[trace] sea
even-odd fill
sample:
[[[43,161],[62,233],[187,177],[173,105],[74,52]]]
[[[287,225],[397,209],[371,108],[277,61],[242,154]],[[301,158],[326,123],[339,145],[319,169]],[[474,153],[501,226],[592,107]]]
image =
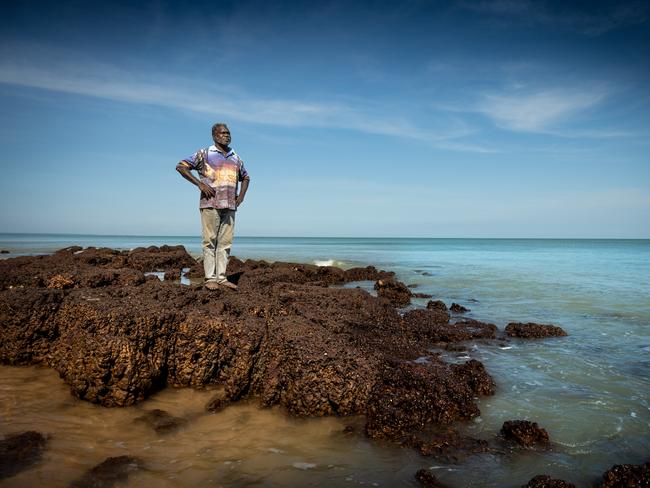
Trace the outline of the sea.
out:
[[[506,420],[532,420],[548,431],[553,446],[547,450],[520,450],[476,455],[457,463],[444,463],[406,449],[342,432],[347,425],[363,426],[363,418],[336,418],[296,419],[277,408],[259,409],[253,401],[232,406],[215,415],[203,410],[212,393],[208,390],[164,389],[139,405],[121,409],[107,409],[75,399],[55,372],[47,368],[0,366],[0,435],[35,429],[50,436],[43,460],[32,468],[0,482],[0,486],[66,486],[109,456],[129,455],[141,458],[145,467],[134,471],[123,486],[216,487],[419,486],[413,475],[420,469],[429,469],[448,487],[520,487],[540,473],[574,483],[578,487],[592,487],[613,464],[650,462],[650,240],[549,239],[327,238],[236,237],[232,251],[237,257],[331,265],[345,268],[370,265],[395,272],[400,280],[450,305],[453,301],[471,310],[465,316],[505,327],[510,322],[533,322],[559,325],[569,333],[567,337],[528,341],[470,343],[468,352],[446,353],[449,361],[481,360],[497,383],[496,395],[478,399],[481,416],[455,426],[467,435],[493,440]],[[200,255],[200,237],[0,234],[0,248],[10,252],[1,258],[48,253],[72,245],[130,249],[141,246],[182,244],[194,256]],[[166,435],[158,435],[136,418],[157,407],[189,420],[184,428]],[[425,307],[427,299],[415,299],[410,308]]]

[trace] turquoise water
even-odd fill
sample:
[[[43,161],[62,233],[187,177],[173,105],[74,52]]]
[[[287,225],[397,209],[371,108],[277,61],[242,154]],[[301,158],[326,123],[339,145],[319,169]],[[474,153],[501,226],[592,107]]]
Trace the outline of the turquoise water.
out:
[[[524,460],[481,456],[470,461],[471,469],[458,469],[425,460],[441,479],[453,486],[519,486],[536,474],[549,473],[586,487],[613,464],[650,461],[650,240],[431,239],[289,238],[237,237],[232,252],[242,258],[308,262],[346,267],[371,264],[397,273],[399,279],[448,303],[457,302],[472,310],[467,316],[494,323],[501,329],[510,321],[531,321],[561,325],[570,335],[565,338],[526,342],[513,340],[508,348],[478,343],[469,353],[484,363],[497,382],[498,394],[481,400],[482,417],[464,428],[483,438],[492,437],[506,419],[532,419],[547,429],[557,448],[547,453],[529,453]],[[48,252],[72,244],[126,248],[166,244],[183,244],[194,255],[201,253],[199,237],[168,237],[20,235],[0,234],[0,248],[12,251],[10,255]],[[427,300],[414,301],[413,307],[423,306]]]

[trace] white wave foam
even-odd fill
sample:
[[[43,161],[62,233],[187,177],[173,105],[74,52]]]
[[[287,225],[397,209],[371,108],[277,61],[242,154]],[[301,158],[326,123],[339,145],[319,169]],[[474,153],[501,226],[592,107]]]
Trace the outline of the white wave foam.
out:
[[[337,261],[333,259],[328,259],[330,260],[314,260],[313,263],[317,266],[335,266],[340,267],[344,263],[341,261]]]

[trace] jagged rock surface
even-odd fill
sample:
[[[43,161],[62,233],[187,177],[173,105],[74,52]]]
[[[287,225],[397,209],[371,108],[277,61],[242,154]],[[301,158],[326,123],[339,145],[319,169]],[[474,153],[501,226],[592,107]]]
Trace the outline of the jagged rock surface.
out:
[[[514,322],[508,324],[505,329],[506,334],[511,337],[529,339],[568,336],[567,334],[561,327],[549,324],[523,323]]]
[[[211,409],[216,410],[243,397],[253,397],[263,406],[280,405],[293,415],[306,416],[367,414],[367,433],[373,437],[402,438],[431,424],[471,418],[479,414],[474,397],[494,393],[494,383],[479,361],[451,365],[434,356],[428,364],[415,364],[413,360],[425,354],[433,341],[452,341],[493,336],[492,326],[475,322],[449,325],[447,311],[427,310],[422,317],[412,311],[403,318],[395,307],[410,297],[410,291],[391,274],[371,267],[346,270],[303,264],[231,259],[229,266],[230,279],[239,284],[239,292],[223,289],[208,291],[199,286],[185,286],[144,276],[144,272],[156,270],[174,274],[197,265],[180,245],[129,251],[72,247],[49,256],[23,257],[0,261],[0,361],[5,364],[47,364],[57,371],[78,398],[110,407],[132,405],[163,386],[190,387],[221,385],[222,393]],[[358,280],[388,283],[375,298],[362,289],[328,286]]]
[[[46,446],[47,440],[43,434],[35,431],[26,431],[26,432],[11,434],[0,440],[0,480],[6,478],[13,476],[37,463],[41,458]]]

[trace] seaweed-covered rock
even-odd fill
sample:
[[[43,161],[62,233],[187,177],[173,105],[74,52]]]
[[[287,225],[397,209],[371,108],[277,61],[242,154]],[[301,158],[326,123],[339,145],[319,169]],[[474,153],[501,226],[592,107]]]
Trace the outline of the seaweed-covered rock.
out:
[[[0,479],[8,478],[36,464],[42,457],[47,441],[45,436],[39,432],[31,431],[26,432],[11,434],[0,440]]]
[[[415,435],[405,441],[404,444],[417,450],[421,455],[434,458],[445,463],[457,463],[465,460],[468,456],[480,453],[488,452],[490,449],[488,442],[484,440],[462,435],[454,429],[437,427],[437,428]]]
[[[368,413],[366,430],[372,436],[400,440],[430,425],[478,416],[476,396],[493,394],[494,383],[479,361],[451,365],[436,357],[427,365],[415,364],[416,359],[427,354],[433,341],[483,336],[480,325],[448,325],[446,312],[438,320],[435,311],[427,310],[419,323],[416,315],[402,317],[393,302],[405,290],[403,303],[411,294],[404,285],[394,281],[391,274],[370,267],[350,270],[296,263],[230,260],[228,271],[238,282],[239,291],[209,290],[145,277],[142,271],[160,268],[168,272],[190,266],[185,251],[178,247],[125,250],[67,248],[49,256],[22,257],[0,261],[0,360],[4,364],[45,364],[56,370],[77,398],[110,407],[134,405],[164,386],[221,388],[219,396],[208,408],[216,410],[246,397],[263,406],[279,405],[295,416],[360,415]],[[398,293],[389,300],[373,296],[362,289],[327,286],[361,278],[391,282],[380,294]],[[48,280],[57,275],[71,279],[75,284],[47,288]],[[167,415],[158,415],[153,427],[167,428]],[[432,321],[437,328],[435,334],[429,333]]]
[[[650,462],[639,465],[626,464],[620,465],[615,465],[603,474],[603,480],[598,488],[646,488],[650,487]]]
[[[70,488],[110,488],[118,484],[122,484],[126,482],[130,474],[136,471],[142,467],[142,461],[135,457],[123,455],[124,456],[112,457],[108,458],[88,471],[81,477],[70,484]]]
[[[377,280],[375,283],[374,288],[377,292],[378,296],[389,300],[394,306],[403,307],[409,304],[411,299],[412,293],[404,283],[391,279],[386,279],[382,280]]]
[[[459,314],[469,312],[470,310],[465,307],[464,307],[457,303],[452,303],[451,307],[450,305],[450,310],[451,312]]]
[[[422,364],[401,362],[385,365],[380,381],[375,384],[368,400],[366,432],[370,437],[396,439],[407,438],[411,434],[422,430],[433,424],[448,424],[457,419],[470,419],[480,415],[474,399],[477,394],[488,395],[494,393],[494,383],[491,377],[486,373],[482,364],[472,359],[464,364],[450,365],[441,361],[429,364]]]
[[[436,310],[444,312],[448,312],[448,309],[445,303],[440,300],[431,300],[427,303],[426,308],[429,310]]]
[[[138,422],[143,422],[154,430],[159,434],[166,434],[178,430],[187,424],[187,420],[180,417],[176,417],[161,409],[155,409],[150,411],[146,411],[143,415],[134,419]]]
[[[425,469],[421,469],[416,472],[415,477],[422,487],[427,488],[445,488],[445,485],[441,484],[437,478],[430,470]]]
[[[561,327],[547,324],[527,323],[522,323],[514,322],[508,324],[505,329],[507,336],[528,339],[566,336],[568,335]]]
[[[449,315],[445,310],[435,309],[422,309],[412,310],[404,315],[404,321],[408,328],[412,331],[419,337],[426,338],[434,342],[455,342],[476,339],[492,339],[496,337],[497,329],[496,325],[473,320],[465,320],[450,324],[449,322]]]
[[[549,443],[549,436],[546,430],[538,426],[538,423],[523,420],[505,421],[500,432],[506,441],[511,441],[523,447],[532,447],[539,446],[546,447]]]
[[[547,475],[538,475],[531,479],[527,484],[522,486],[522,488],[575,488],[575,485],[567,482],[563,480],[554,479]]]

